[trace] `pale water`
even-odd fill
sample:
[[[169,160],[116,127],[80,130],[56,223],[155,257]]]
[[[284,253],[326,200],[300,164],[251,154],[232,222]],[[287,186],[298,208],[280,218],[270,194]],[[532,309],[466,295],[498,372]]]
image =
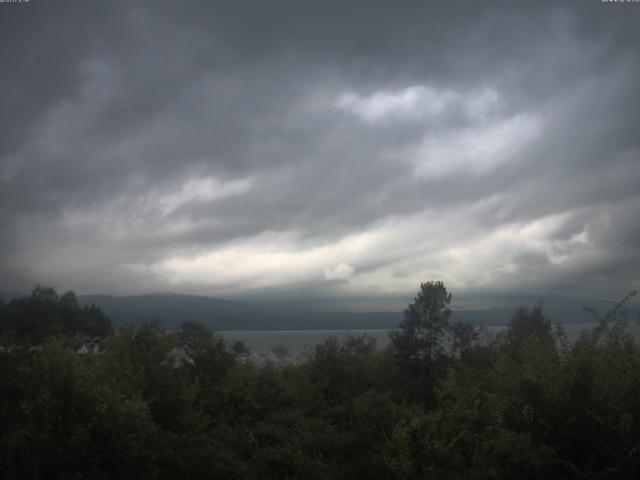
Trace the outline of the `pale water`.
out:
[[[364,335],[374,338],[378,348],[383,348],[389,343],[388,330],[384,329],[372,329],[370,330],[297,330],[275,331],[217,331],[228,341],[240,340],[249,348],[254,356],[265,358],[273,357],[272,350],[276,347],[281,347],[289,357],[297,357],[306,349],[322,343],[330,337],[334,336],[341,340],[351,336],[360,336]],[[592,329],[596,324],[594,323],[586,324],[567,324],[563,327],[570,341],[575,341],[582,331]],[[629,329],[636,337],[640,339],[640,327],[634,323],[630,323]],[[484,327],[489,334],[496,334],[506,327],[495,327]]]

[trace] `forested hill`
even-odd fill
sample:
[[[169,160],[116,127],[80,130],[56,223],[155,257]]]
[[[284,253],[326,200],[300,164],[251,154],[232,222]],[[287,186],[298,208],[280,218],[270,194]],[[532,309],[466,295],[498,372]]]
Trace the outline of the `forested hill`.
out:
[[[150,294],[135,296],[82,295],[78,297],[82,305],[98,305],[110,318],[115,327],[130,324],[136,326],[148,321],[159,320],[164,328],[178,328],[186,320],[195,320],[214,330],[295,330],[386,329],[395,328],[403,317],[402,311],[386,312],[361,312],[329,311],[307,308],[298,303],[281,302],[265,304],[224,300],[212,297],[175,294]],[[452,308],[452,320],[456,322],[469,322],[477,325],[502,326],[509,322],[516,307],[523,303],[536,304],[538,299],[532,297],[522,301],[513,300],[507,305],[503,299],[496,300],[496,306]],[[575,299],[555,298],[544,302],[545,310],[552,321],[559,320],[566,324],[592,322],[593,318],[582,306],[586,304],[601,311],[606,311],[614,302]],[[630,318],[638,318],[638,304],[629,304]]]
[[[402,311],[357,313],[353,312],[320,310],[284,301],[270,304],[224,300],[212,297],[166,293],[129,296],[92,295],[78,295],[78,302],[83,306],[97,305],[109,317],[116,328],[125,325],[137,326],[149,321],[159,321],[164,328],[175,329],[186,320],[195,320],[214,330],[330,330],[387,329],[394,328],[403,318]],[[508,323],[516,306],[523,303],[534,305],[539,299],[532,297],[524,299],[490,299],[485,306],[452,307],[452,319],[457,322],[470,322],[477,325],[502,326]],[[560,320],[565,324],[590,322],[594,319],[582,306],[586,304],[600,311],[605,311],[612,306],[612,302],[585,299],[552,298],[544,301],[545,311],[553,321]],[[0,298],[7,302],[12,298],[28,296],[20,293],[0,291]],[[640,308],[637,303],[628,305],[631,320],[638,318]]]

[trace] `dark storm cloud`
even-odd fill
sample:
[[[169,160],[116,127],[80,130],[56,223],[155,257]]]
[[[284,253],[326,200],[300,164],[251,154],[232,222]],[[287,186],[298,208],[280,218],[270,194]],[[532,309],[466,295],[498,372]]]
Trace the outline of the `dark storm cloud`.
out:
[[[637,209],[639,170],[637,83],[640,76],[637,50],[639,5],[613,5],[597,2],[447,2],[79,2],[34,2],[0,5],[0,37],[3,41],[0,87],[0,220],[5,228],[0,241],[1,286],[24,288],[37,281],[96,291],[174,289],[205,291],[228,288],[279,288],[293,283],[314,288],[393,291],[413,290],[416,279],[439,274],[461,288],[567,287],[575,280],[595,289],[607,282],[613,290],[633,287],[640,274]],[[226,262],[247,257],[246,272],[224,272]],[[277,262],[297,264],[276,270]]]

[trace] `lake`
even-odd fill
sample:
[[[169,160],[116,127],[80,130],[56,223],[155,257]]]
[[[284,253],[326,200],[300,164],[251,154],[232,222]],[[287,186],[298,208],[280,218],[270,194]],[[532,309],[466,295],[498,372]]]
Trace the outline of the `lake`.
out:
[[[384,329],[372,329],[368,330],[294,330],[272,331],[218,331],[227,341],[239,340],[244,342],[254,356],[262,358],[275,358],[271,350],[276,347],[284,347],[289,356],[295,357],[302,353],[306,347],[312,347],[323,342],[330,337],[335,336],[339,339],[343,339],[350,335],[353,336],[366,335],[376,339],[376,344],[379,348],[383,348],[389,343],[388,330]],[[596,323],[584,323],[582,324],[567,324],[563,326],[570,341],[575,341],[582,331],[592,329]],[[640,339],[640,327],[635,322],[629,324],[630,329],[636,337]],[[497,333],[505,328],[504,326],[485,327],[490,334]]]

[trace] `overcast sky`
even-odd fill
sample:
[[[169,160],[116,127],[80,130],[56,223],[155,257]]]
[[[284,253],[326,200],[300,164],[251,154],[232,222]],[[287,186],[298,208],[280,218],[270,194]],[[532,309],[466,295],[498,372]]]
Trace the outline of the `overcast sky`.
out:
[[[390,295],[414,293],[422,280],[444,280],[454,293],[528,292],[622,296],[640,285],[640,2],[610,3],[599,0],[503,2],[471,1],[164,1],[33,1],[0,5],[0,289],[28,290],[37,282],[82,293],[133,293],[169,291],[215,295]]]

